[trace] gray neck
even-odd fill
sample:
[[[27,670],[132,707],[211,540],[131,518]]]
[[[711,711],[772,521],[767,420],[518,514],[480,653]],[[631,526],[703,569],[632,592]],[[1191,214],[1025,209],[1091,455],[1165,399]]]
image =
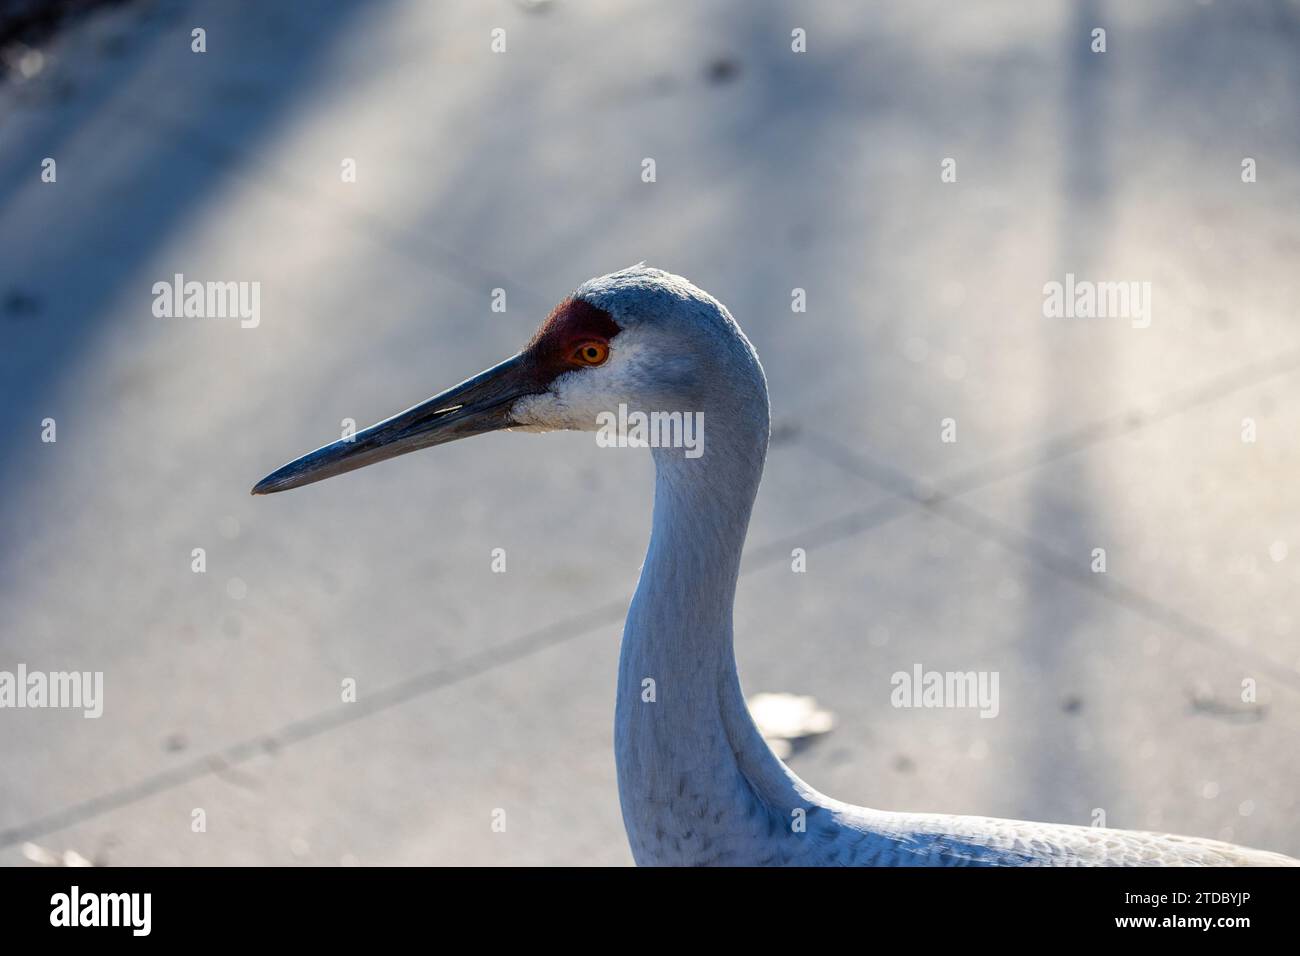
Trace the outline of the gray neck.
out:
[[[638,863],[741,863],[754,844],[752,831],[786,827],[793,807],[800,804],[798,782],[770,751],[749,716],[739,684],[733,650],[733,602],[742,549],[766,451],[768,426],[765,394],[761,406],[706,414],[705,454],[686,460],[681,449],[655,449],[656,481],[653,527],[648,553],[628,615],[622,642],[616,711],[615,744],[621,804],[633,854]]]

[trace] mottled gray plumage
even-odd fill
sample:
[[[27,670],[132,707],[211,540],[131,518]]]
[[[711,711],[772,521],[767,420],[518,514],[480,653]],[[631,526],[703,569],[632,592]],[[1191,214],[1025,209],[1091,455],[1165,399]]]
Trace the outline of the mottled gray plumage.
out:
[[[684,279],[641,265],[588,282],[575,295],[607,310],[624,330],[616,338],[609,373],[558,386],[559,404],[566,409],[626,402],[632,408],[704,411],[706,452],[698,460],[685,458],[680,449],[657,448],[653,529],[648,552],[624,628],[614,728],[621,805],[632,851],[638,864],[701,865],[1296,865],[1290,858],[1210,840],[1097,828],[950,815],[897,813],[850,806],[821,795],[795,776],[770,752],[749,715],[739,683],[733,650],[732,609],[742,548],[765,457],[770,426],[766,380],[755,351],[725,307]]]

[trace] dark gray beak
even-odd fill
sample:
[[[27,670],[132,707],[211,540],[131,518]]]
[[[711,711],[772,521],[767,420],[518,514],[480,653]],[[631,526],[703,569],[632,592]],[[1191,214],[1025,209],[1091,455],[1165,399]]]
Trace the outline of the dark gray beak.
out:
[[[541,390],[525,355],[521,353],[407,410],[344,439],[322,447],[283,466],[258,482],[251,491],[255,495],[263,495],[299,487],[410,452],[512,426],[510,411],[517,399]]]

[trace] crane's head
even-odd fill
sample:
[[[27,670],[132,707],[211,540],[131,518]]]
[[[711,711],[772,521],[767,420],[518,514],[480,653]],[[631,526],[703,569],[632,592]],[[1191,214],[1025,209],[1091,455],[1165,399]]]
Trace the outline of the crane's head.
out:
[[[388,419],[292,461],[256,483],[252,494],[267,494],[299,487],[413,451],[496,430],[597,430],[603,413],[616,413],[620,405],[644,412],[702,412],[749,401],[761,415],[762,441],[766,443],[767,419],[766,385],[755,352],[723,305],[685,279],[642,264],[586,282],[555,308],[521,352],[455,386]]]

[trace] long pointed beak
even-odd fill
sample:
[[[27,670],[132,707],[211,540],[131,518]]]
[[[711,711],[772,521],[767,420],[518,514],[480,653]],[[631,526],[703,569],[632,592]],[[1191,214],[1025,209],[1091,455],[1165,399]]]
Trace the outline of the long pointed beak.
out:
[[[517,399],[539,390],[524,353],[520,353],[437,395],[386,420],[362,430],[350,438],[331,443],[288,463],[259,481],[252,490],[253,495],[263,495],[299,487],[410,452],[511,426],[510,411]]]

